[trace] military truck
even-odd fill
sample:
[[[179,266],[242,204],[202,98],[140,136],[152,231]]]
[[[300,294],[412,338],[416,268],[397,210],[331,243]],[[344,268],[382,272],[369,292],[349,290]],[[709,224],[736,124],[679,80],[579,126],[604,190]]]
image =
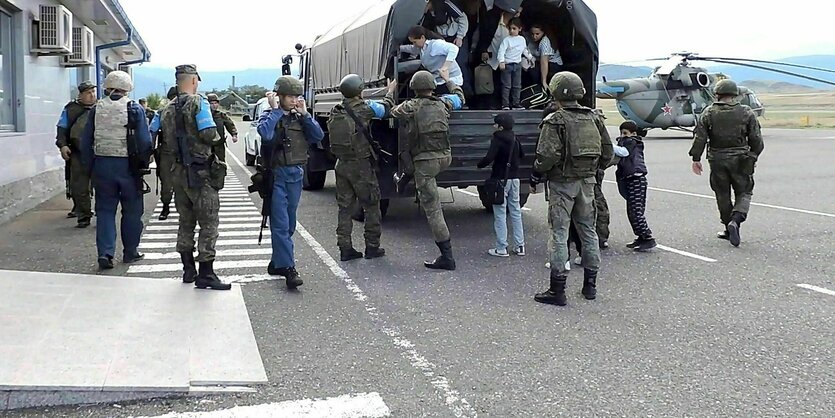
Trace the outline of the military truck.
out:
[[[416,69],[400,61],[399,46],[408,43],[407,34],[410,28],[421,23],[426,2],[422,0],[382,0],[377,4],[338,24],[317,38],[309,48],[296,44],[300,78],[304,81],[307,102],[313,114],[325,130],[326,137],[321,146],[311,147],[304,180],[304,190],[318,190],[323,188],[327,171],[334,169],[335,159],[328,149],[326,121],[332,108],[343,100],[338,88],[342,77],[352,72],[359,75],[366,81],[363,97],[367,99],[380,99],[385,96],[387,80],[396,76],[399,82],[398,103],[407,93],[409,78]],[[483,204],[488,210],[492,208],[482,185],[490,173],[490,169],[477,169],[476,164],[487,153],[493,132],[493,117],[499,112],[512,112],[516,122],[515,131],[527,156],[522,163],[520,177],[524,180],[520,198],[523,206],[531,190],[527,181],[531,168],[543,110],[461,110],[452,112],[449,125],[452,156],[452,165],[437,178],[438,185],[445,188],[477,186]],[[596,16],[581,0],[484,0],[482,7],[499,7],[503,10],[523,8],[522,23],[543,23],[546,32],[558,45],[566,70],[575,72],[583,79],[587,93],[581,102],[586,106],[595,107],[595,82],[599,60],[596,33]],[[374,138],[392,155],[398,155],[398,144],[406,143],[394,119],[373,121],[371,128]],[[398,163],[395,158],[393,164],[382,164],[378,174],[382,196],[381,209],[385,214],[390,198],[398,197],[393,179]],[[290,73],[289,68],[282,68],[285,75]],[[285,67],[290,60],[284,56]]]

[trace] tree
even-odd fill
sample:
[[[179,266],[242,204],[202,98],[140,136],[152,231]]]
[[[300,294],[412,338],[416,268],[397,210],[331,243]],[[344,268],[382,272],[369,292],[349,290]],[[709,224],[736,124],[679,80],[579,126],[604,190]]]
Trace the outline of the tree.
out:
[[[150,93],[146,98],[147,103],[147,107],[154,110],[158,110],[162,106],[163,98],[160,94],[156,93]]]

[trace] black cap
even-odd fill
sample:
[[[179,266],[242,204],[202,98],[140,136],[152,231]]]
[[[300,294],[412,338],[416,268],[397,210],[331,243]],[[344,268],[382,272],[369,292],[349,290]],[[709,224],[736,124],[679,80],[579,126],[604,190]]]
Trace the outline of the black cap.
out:
[[[183,64],[185,65],[180,65],[176,67],[175,77],[181,74],[192,74],[197,75],[199,81],[202,81],[198,72],[197,71],[196,66],[192,64]]]
[[[83,82],[79,84],[77,88],[80,94],[91,89],[94,89],[98,87],[95,84],[90,81],[83,81]]]
[[[508,113],[501,113],[494,116],[494,122],[500,126],[505,130],[512,130],[514,125],[514,120],[512,115]]]

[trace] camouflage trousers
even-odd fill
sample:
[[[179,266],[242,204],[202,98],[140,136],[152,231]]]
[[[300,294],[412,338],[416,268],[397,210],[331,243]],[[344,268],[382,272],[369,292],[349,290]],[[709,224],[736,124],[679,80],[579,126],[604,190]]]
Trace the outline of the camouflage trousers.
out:
[[[596,209],[594,203],[594,193],[595,177],[579,180],[572,180],[561,182],[549,181],[549,225],[551,229],[551,238],[549,242],[550,261],[551,269],[562,273],[566,273],[565,264],[569,257],[567,243],[570,225],[573,221],[576,226],[583,247],[582,256],[582,264],[584,268],[595,271],[599,270],[600,260],[600,253],[595,223]]]
[[[91,187],[91,180],[89,172],[84,166],[81,160],[81,152],[76,152],[70,155],[70,184],[71,194],[78,220],[87,219],[91,219],[93,214],[92,210]]]
[[[197,245],[198,256],[194,259],[198,262],[214,261],[216,252],[215,245],[219,234],[218,230],[219,222],[219,209],[220,205],[218,191],[211,187],[207,182],[200,188],[191,189],[187,187],[186,169],[180,164],[176,164],[173,172],[174,178],[174,190],[175,204],[179,217],[179,227],[176,248],[178,252],[194,251],[195,245],[194,235],[196,225],[200,224],[200,230]]]
[[[226,152],[226,141],[224,138],[221,142],[216,145],[212,146],[212,151],[216,156],[218,160],[225,162]]]
[[[157,173],[159,178],[160,188],[160,200],[166,207],[170,205],[173,195],[174,186],[173,185],[173,171],[176,157],[170,154],[160,153],[159,156],[159,161],[156,162],[157,166]]]
[[[747,156],[733,156],[709,161],[710,167],[710,185],[715,194],[722,224],[726,225],[731,221],[734,212],[740,213],[743,222],[749,211],[754,186],[753,171],[753,162]],[[731,200],[731,188],[735,196],[734,202]]]
[[[444,242],[450,240],[450,233],[445,221],[442,209],[436,181],[436,176],[448,168],[452,160],[451,156],[424,160],[414,161],[414,175],[415,183],[418,199],[427,219],[434,238],[435,242]]]
[[[596,230],[600,242],[604,242],[608,241],[610,233],[609,229],[610,219],[610,213],[606,199],[602,189],[602,186],[605,174],[605,170],[598,170],[595,187],[594,188],[594,199],[597,216],[596,219]]]
[[[336,198],[338,206],[338,219],[336,231],[338,248],[343,249],[352,248],[352,236],[353,221],[351,216],[356,202],[365,210],[365,226],[364,237],[366,247],[375,248],[380,247],[381,228],[380,191],[377,177],[372,163],[369,159],[346,161],[339,159],[335,167],[336,187]]]

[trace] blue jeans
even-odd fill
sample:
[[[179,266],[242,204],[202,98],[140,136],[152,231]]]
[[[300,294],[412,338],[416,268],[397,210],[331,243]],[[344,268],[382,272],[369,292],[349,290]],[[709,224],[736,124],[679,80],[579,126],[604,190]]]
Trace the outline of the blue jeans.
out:
[[[143,228],[142,216],[144,212],[143,194],[138,190],[135,180],[130,174],[127,158],[109,157],[96,157],[93,166],[93,182],[95,190],[96,232],[96,241],[98,257],[114,257],[116,242],[116,211],[119,204],[122,206],[121,235],[124,256],[131,257],[136,255]]]
[[[505,189],[505,195],[504,204],[500,205],[493,205],[494,225],[494,229],[496,236],[496,249],[502,252],[506,251],[508,247],[507,237],[508,233],[507,228],[507,215],[508,209],[513,230],[514,238],[514,249],[525,245],[520,202],[520,179],[508,179]]]
[[[521,80],[522,72],[522,68],[520,63],[506,63],[505,70],[501,71],[502,89],[502,107],[519,106],[520,104]]]
[[[271,260],[272,268],[284,268],[295,267],[293,236],[296,228],[296,214],[302,191],[303,168],[299,166],[291,166],[287,167],[278,167],[273,170],[274,181],[272,191],[270,222],[271,237],[273,250]]]

